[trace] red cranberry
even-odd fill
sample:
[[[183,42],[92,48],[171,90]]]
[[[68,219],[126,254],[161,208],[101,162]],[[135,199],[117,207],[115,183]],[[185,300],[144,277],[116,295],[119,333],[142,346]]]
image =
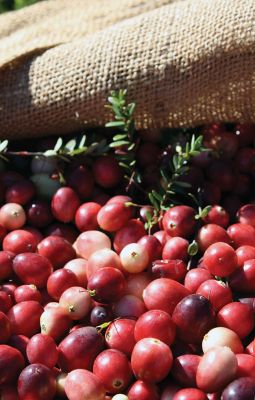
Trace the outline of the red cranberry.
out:
[[[179,236],[187,238],[194,233],[196,223],[195,218],[195,211],[193,208],[186,206],[176,206],[165,212],[162,223],[164,229],[170,236]]]
[[[51,212],[50,207],[46,201],[42,200],[36,200],[27,206],[27,222],[34,227],[38,228],[42,228],[46,226],[52,222],[53,218]]]
[[[80,165],[80,166],[76,168],[68,174],[67,178],[67,182],[68,186],[69,186],[74,189],[74,190],[82,200],[83,200],[91,196],[94,186],[94,180],[90,171],[84,166]]]
[[[51,205],[51,210],[54,217],[58,220],[65,223],[73,221],[75,216],[76,211],[80,205],[80,201],[78,196],[72,188],[68,187],[59,188],[52,198]]]
[[[11,186],[8,188],[5,195],[5,199],[7,203],[17,203],[21,205],[24,205],[31,201],[32,199],[35,195],[36,191],[35,186],[32,181],[23,179],[16,182]]]
[[[82,232],[90,230],[94,230],[98,228],[97,215],[101,208],[101,205],[97,203],[93,202],[87,202],[83,204],[77,209],[75,216],[75,223],[80,232]]]
[[[93,169],[93,175],[96,182],[96,183],[105,188],[112,188],[118,185],[119,184],[122,177],[122,171],[117,161],[114,157],[110,155],[105,155],[107,156],[102,156],[98,158],[94,161],[92,169]]]
[[[43,256],[47,258],[52,264],[55,269],[63,267],[67,262],[75,258],[76,258],[76,253],[74,249],[70,243],[62,237],[56,236],[48,236],[39,243],[38,248],[38,253]]]

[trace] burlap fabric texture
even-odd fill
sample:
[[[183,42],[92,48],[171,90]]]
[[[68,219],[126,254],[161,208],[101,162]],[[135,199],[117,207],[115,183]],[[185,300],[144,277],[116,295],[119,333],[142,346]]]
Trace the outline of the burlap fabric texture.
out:
[[[37,137],[52,134],[60,135],[81,129],[86,126],[101,126],[109,119],[109,113],[104,105],[111,89],[127,88],[129,97],[137,103],[136,119],[138,128],[192,126],[215,121],[255,121],[255,0],[47,0],[22,10],[0,15],[0,137]]]

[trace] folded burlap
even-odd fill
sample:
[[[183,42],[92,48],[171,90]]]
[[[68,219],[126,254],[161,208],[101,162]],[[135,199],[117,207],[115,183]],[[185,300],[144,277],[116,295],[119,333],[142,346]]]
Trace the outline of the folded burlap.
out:
[[[255,121],[255,0],[77,0],[47,0],[22,10],[0,15],[0,137],[36,137],[52,134],[59,135],[82,129],[87,126],[101,126],[110,118],[109,111],[103,106],[111,89],[128,88],[128,97],[137,103],[136,120],[137,128],[192,126],[215,121]]]

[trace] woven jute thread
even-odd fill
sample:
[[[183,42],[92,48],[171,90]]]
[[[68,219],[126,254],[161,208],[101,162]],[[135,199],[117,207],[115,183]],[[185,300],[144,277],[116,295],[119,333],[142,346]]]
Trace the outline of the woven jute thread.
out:
[[[137,103],[136,118],[138,128],[151,128],[193,126],[216,121],[238,121],[255,122],[255,2],[251,0],[182,0],[176,1],[108,0],[94,0],[92,8],[89,1],[74,0],[70,11],[70,2],[63,0],[51,0],[7,16],[2,28],[0,17],[0,137],[29,137],[68,133],[87,126],[102,126],[111,117],[104,105],[111,89],[127,88],[129,97]],[[60,3],[64,6],[61,11],[57,10]],[[37,17],[41,10],[41,20]]]

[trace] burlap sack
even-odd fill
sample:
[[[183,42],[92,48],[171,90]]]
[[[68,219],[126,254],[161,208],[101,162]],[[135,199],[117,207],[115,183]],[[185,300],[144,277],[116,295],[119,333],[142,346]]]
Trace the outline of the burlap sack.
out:
[[[102,125],[109,119],[109,113],[104,105],[111,89],[128,88],[129,98],[137,103],[136,119],[138,128],[190,126],[216,121],[255,121],[255,0],[52,0],[47,0],[22,10],[0,16],[0,137],[31,137],[52,134],[59,135],[81,129],[85,126]]]

